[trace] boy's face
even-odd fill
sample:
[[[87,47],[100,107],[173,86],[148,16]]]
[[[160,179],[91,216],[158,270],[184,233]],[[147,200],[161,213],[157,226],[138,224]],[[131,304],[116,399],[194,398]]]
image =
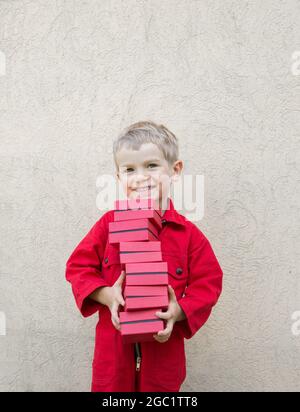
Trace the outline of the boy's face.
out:
[[[176,161],[171,167],[168,162],[164,157],[158,146],[152,143],[145,143],[141,145],[139,150],[135,150],[123,147],[117,152],[116,157],[118,168],[117,177],[120,181],[124,191],[128,199],[145,198],[153,198],[160,202],[160,206],[163,208],[169,193],[171,183],[175,176],[180,174],[183,165],[181,160]]]

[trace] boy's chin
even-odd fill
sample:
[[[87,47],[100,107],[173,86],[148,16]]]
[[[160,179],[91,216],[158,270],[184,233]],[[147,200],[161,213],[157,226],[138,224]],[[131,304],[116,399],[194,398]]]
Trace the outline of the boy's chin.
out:
[[[135,192],[137,191],[133,191],[128,195],[128,199],[130,199],[134,200],[140,198],[140,199],[145,198],[150,198],[155,200],[159,206],[160,209],[164,209],[167,202],[167,197],[164,199],[162,199],[162,198],[158,192],[154,191],[148,191],[143,193]]]

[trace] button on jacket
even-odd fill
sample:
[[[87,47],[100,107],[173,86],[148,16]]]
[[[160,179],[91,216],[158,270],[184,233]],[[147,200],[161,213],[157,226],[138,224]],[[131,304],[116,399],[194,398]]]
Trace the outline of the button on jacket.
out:
[[[176,211],[171,198],[169,198],[169,208],[165,212],[162,219],[162,228],[159,234],[162,252],[162,259],[168,263],[169,284],[173,287],[179,304],[186,315],[186,319],[175,323],[171,336],[166,342],[140,342],[141,356],[140,370],[136,371],[135,352],[134,343],[123,343],[120,333],[113,325],[109,308],[87,297],[98,287],[112,286],[120,275],[121,268],[118,245],[108,243],[108,223],[113,221],[114,214],[112,210],[105,213],[94,225],[73,251],[66,263],[66,278],[71,284],[76,303],[82,315],[86,317],[98,312],[99,320],[97,324],[92,369],[92,378],[91,391],[148,392],[178,391],[186,376],[186,361],[184,347],[184,339],[190,339],[206,322],[221,293],[223,273],[209,241],[197,226]]]

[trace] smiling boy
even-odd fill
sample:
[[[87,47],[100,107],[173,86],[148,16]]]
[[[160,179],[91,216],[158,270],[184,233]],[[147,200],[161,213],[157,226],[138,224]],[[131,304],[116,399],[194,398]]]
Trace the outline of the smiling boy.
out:
[[[113,148],[117,176],[128,199],[140,197],[153,198],[158,201],[162,212],[162,229],[159,234],[163,258],[168,264],[169,286],[169,306],[166,312],[157,311],[157,316],[165,320],[165,329],[155,334],[152,342],[142,342],[138,345],[122,343],[118,313],[121,306],[125,304],[122,293],[125,274],[121,269],[118,251],[114,246],[108,243],[108,223],[113,221],[113,211],[106,212],[94,225],[74,250],[66,263],[66,279],[72,284],[72,288],[77,305],[83,316],[87,317],[98,311],[99,319],[96,330],[91,391],[109,391],[178,392],[186,376],[186,362],[184,346],[184,338],[189,339],[205,324],[222,291],[222,270],[208,240],[198,227],[176,211],[169,195],[171,184],[182,172],[183,162],[179,158],[177,137],[164,126],[148,121],[135,123],[122,131],[115,141]]]

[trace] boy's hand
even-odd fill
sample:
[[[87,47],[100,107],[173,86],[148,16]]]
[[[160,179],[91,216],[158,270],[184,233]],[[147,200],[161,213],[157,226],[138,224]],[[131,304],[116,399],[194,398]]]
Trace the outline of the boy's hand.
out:
[[[122,293],[122,284],[124,280],[125,276],[125,271],[122,271],[119,277],[116,281],[112,287],[110,287],[110,295],[111,295],[107,306],[108,306],[111,312],[111,319],[114,326],[117,330],[120,330],[120,324],[118,312],[119,306],[120,305],[124,306],[125,302]]]
[[[98,302],[106,306],[110,309],[112,322],[116,329],[120,329],[118,310],[120,303],[123,307],[125,304],[122,294],[122,284],[125,277],[125,273],[126,272],[122,271],[119,277],[112,287],[106,286],[101,287],[97,289],[88,296]]]
[[[167,341],[171,335],[175,322],[185,319],[186,317],[179,304],[178,304],[176,296],[173,288],[168,284],[169,300],[169,305],[166,312],[157,311],[156,314],[159,318],[167,320],[166,328],[153,336],[156,341],[163,343]]]

